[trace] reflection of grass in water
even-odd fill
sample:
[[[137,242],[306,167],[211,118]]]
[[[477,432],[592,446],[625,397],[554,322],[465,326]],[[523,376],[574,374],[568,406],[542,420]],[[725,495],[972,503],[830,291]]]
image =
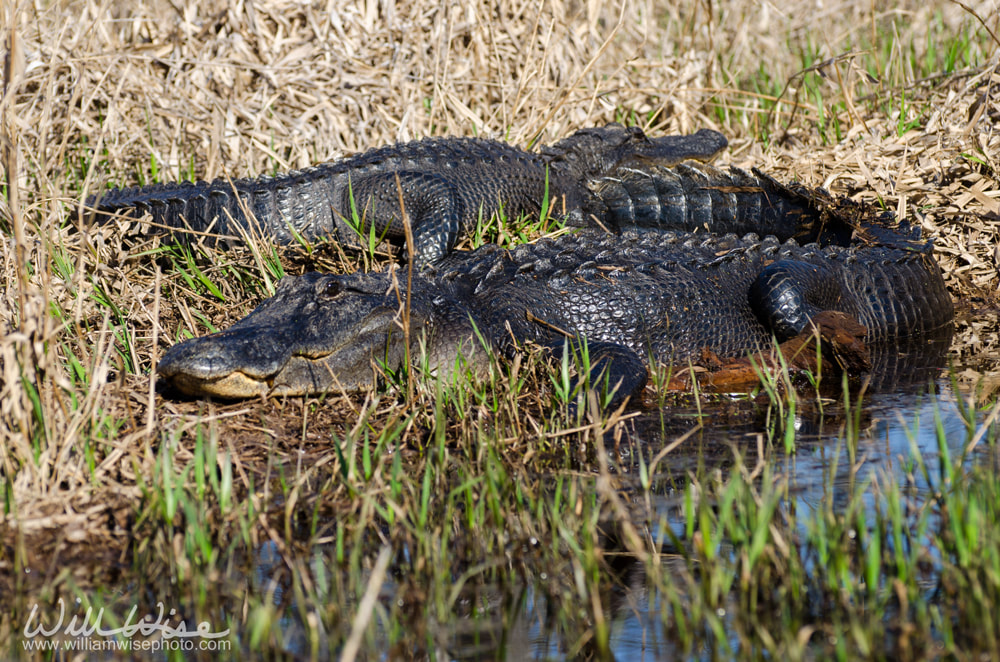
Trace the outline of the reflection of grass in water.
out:
[[[855,463],[847,453],[834,452],[821,489],[824,497],[807,509],[795,494],[794,480],[778,475],[782,463],[774,458],[725,474],[711,472],[687,485],[682,499],[684,534],[668,538],[684,559],[683,571],[661,576],[668,596],[677,633],[724,632],[731,644],[801,655],[805,646],[837,656],[869,655],[890,645],[894,654],[919,656],[941,650],[958,650],[972,640],[977,649],[995,651],[995,617],[981,615],[1000,596],[993,550],[975,559],[965,551],[973,547],[981,551],[996,545],[999,532],[994,523],[981,526],[982,518],[996,516],[1000,486],[995,473],[950,440],[938,436],[940,458],[923,458],[915,441],[904,471],[870,470],[862,457]],[[863,440],[847,424],[837,445],[855,449]],[[847,471],[847,490],[834,483],[834,476]],[[970,419],[968,441],[983,429]],[[920,478],[932,487],[928,491],[916,488]],[[977,597],[968,602],[966,590],[977,590]],[[843,421],[850,422],[855,416],[847,411]],[[660,530],[670,531],[666,521],[661,521]]]
[[[901,195],[942,233],[940,256],[957,292],[995,285],[996,229],[965,214],[986,211],[998,168],[983,127],[998,111],[976,66],[996,52],[987,32],[951,3],[918,8],[906,15],[815,15],[799,7],[777,17],[745,2],[706,12],[704,2],[627,14],[611,40],[618,14],[575,15],[576,7],[474,6],[457,16],[421,1],[329,16],[310,7],[257,3],[253,14],[135,3],[110,19],[89,1],[79,7],[52,6],[16,20],[24,58],[13,57],[3,138],[18,147],[19,161],[6,156],[0,230],[23,235],[24,260],[5,248],[0,316],[0,481],[4,511],[0,636],[11,653],[32,604],[51,605],[61,596],[80,608],[108,606],[106,626],[119,626],[131,605],[163,603],[189,619],[231,629],[240,647],[265,654],[336,652],[357,631],[363,651],[444,648],[466,627],[465,613],[497,628],[493,590],[506,597],[528,583],[553,606],[547,623],[567,653],[613,646],[618,554],[639,559],[664,628],[654,633],[685,652],[733,646],[793,657],[806,644],[830,654],[918,655],[939,641],[948,652],[997,654],[996,478],[964,457],[903,460],[936,489],[930,494],[879,475],[803,514],[790,500],[783,448],[803,450],[794,425],[812,399],[783,400],[776,390],[759,465],[749,468],[736,458],[723,468],[669,472],[674,452],[629,437],[569,389],[569,375],[528,355],[457,386],[423,386],[403,404],[401,380],[369,397],[217,404],[159,398],[145,377],[169,344],[231,324],[270,292],[284,273],[384,268],[386,257],[374,250],[359,254],[325,242],[277,251],[260,240],[226,253],[209,245],[178,249],[116,227],[78,233],[56,200],[78,201],[108,178],[127,183],[275,172],[406,137],[487,132],[523,145],[538,134],[543,144],[609,119],[643,123],[656,133],[714,126],[731,138],[733,160],[750,159],[781,179],[848,183],[898,209]],[[485,219],[470,242],[520,243],[552,230],[560,202],[536,219]],[[653,503],[671,495],[675,488],[685,530],[673,539],[653,540],[648,532],[669,530]],[[851,466],[863,460],[861,427],[847,416],[843,438]],[[371,579],[381,568],[394,589],[388,599],[365,601]],[[699,423],[710,427],[719,404],[693,398]],[[276,562],[262,571],[261,549],[272,550]],[[65,12],[102,18],[65,21]]]

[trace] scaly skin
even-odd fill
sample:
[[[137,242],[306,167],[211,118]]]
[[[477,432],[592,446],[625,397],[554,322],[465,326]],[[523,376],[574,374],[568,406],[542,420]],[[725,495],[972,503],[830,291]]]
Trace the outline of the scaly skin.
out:
[[[452,252],[436,267],[415,275],[409,294],[411,353],[418,356],[417,340],[425,342],[429,368],[446,377],[460,359],[476,366],[484,357],[479,337],[494,351],[507,356],[528,341],[562,352],[564,338],[556,329],[588,342],[594,381],[605,375],[621,397],[635,393],[645,383],[648,357],[660,362],[684,362],[708,347],[721,356],[736,356],[768,347],[776,334],[779,341],[802,330],[816,310],[840,310],[867,327],[866,343],[890,345],[930,335],[950,325],[954,310],[938,267],[928,252],[889,247],[799,245],[770,238],[702,235],[668,232],[609,234],[587,231],[506,250],[490,244],[472,252]],[[160,375],[185,393],[229,398],[363,389],[375,383],[378,364],[397,369],[406,355],[400,321],[406,281],[386,274],[314,275],[283,279],[275,295],[230,329],[181,343],[167,352],[157,368]]]
[[[99,221],[117,214],[139,218],[149,211],[154,225],[238,238],[245,232],[257,232],[279,243],[290,243],[298,235],[308,240],[330,235],[345,243],[357,243],[357,234],[352,225],[402,244],[405,238],[399,192],[412,226],[416,264],[423,266],[439,260],[451,250],[460,236],[502,210],[509,218],[538,213],[547,196],[555,213],[577,227],[591,225],[593,213],[603,218],[604,210],[587,187],[587,183],[625,168],[674,165],[687,159],[711,160],[728,144],[724,136],[708,129],[689,136],[647,137],[640,129],[611,124],[604,127],[583,130],[535,154],[500,142],[473,138],[435,138],[379,148],[363,154],[274,177],[158,185],[127,189],[114,189],[88,199],[85,207],[95,210]]]

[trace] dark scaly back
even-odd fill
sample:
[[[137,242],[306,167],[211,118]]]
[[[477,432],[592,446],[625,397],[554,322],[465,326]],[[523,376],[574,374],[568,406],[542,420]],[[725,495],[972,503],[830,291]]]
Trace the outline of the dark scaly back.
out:
[[[631,232],[617,235],[588,231],[506,249],[491,244],[470,252],[456,252],[414,278],[408,292],[412,328],[427,330],[426,343],[434,366],[448,368],[455,364],[456,344],[470,351],[482,340],[505,354],[530,341],[560,352],[565,334],[586,338],[601,357],[625,362],[617,374],[630,379],[631,388],[641,385],[644,361],[685,361],[707,347],[728,358],[771,346],[772,331],[747,293],[763,273],[772,268],[802,294],[800,309],[840,310],[869,327],[869,341],[878,343],[886,354],[903,348],[900,336],[924,335],[951,321],[951,305],[937,265],[924,253],[889,247],[799,245],[772,237],[699,235],[673,232]],[[399,286],[389,274],[354,274],[347,276],[308,276],[284,281],[276,295],[228,331],[178,345],[162,358],[161,373],[184,381],[196,393],[206,382],[236,372],[260,378],[231,379],[228,397],[267,392],[266,380],[280,368],[288,393],[323,390],[333,368],[344,384],[371,383],[371,355],[384,358],[391,337],[398,337]],[[312,364],[301,357],[330,356],[333,363]],[[393,347],[394,360],[403,360],[398,341]],[[312,304],[324,300],[322,312]]]
[[[536,176],[544,170],[538,156],[497,141],[473,138],[429,138],[419,141],[382,147],[348,158],[279,175],[240,179],[174,183],[111,190],[89,197],[85,204],[99,222],[116,215],[138,218],[149,212],[154,224],[168,228],[185,229],[239,238],[242,230],[259,230],[279,243],[289,243],[297,233],[309,239],[335,232],[337,213],[345,217],[351,213],[345,201],[349,198],[348,174],[355,182],[372,174],[405,170],[424,171],[474,165],[478,168],[495,166],[501,179],[504,172],[532,171]],[[256,229],[247,212],[256,219]],[[517,177],[508,177],[506,181],[516,181]]]
[[[692,159],[709,160],[727,145],[724,136],[704,129],[693,135],[649,139],[640,129],[611,124],[604,127],[584,129],[536,155],[497,141],[471,138],[428,138],[421,141],[382,147],[342,160],[274,176],[206,182],[170,184],[112,190],[86,200],[101,221],[117,214],[137,218],[149,212],[156,227],[184,229],[239,239],[244,232],[257,232],[279,243],[290,243],[296,235],[311,239],[334,234],[341,242],[354,242],[354,233],[343,219],[351,219],[354,209],[380,234],[401,244],[404,238],[398,192],[393,175],[398,174],[413,225],[418,263],[435,261],[449,251],[461,233],[469,231],[479,217],[488,217],[502,208],[510,217],[538,212],[547,193],[555,213],[564,214],[571,225],[585,226],[597,223],[629,227],[629,218],[611,219],[603,204],[586,188],[592,180],[634,167],[650,168]]]
[[[589,231],[553,240],[544,240],[507,251],[488,246],[472,253],[450,255],[436,276],[438,284],[465,302],[478,327],[509,353],[516,342],[532,341],[545,345],[562,342],[557,328],[593,341],[614,343],[634,350],[642,359],[684,359],[695,355],[703,347],[713,347],[724,353],[737,354],[749,348],[765,347],[770,336],[740,293],[749,288],[762,255],[757,238],[698,236],[675,232],[610,234]],[[777,246],[777,241],[770,237],[764,244]],[[719,259],[718,252],[728,253],[727,259]],[[545,323],[529,320],[528,313]]]
[[[772,335],[749,300],[748,290],[766,265],[786,261],[811,265],[829,275],[835,294],[820,307],[848,313],[869,328],[868,341],[881,343],[909,336],[922,336],[949,324],[954,312],[938,266],[926,253],[890,247],[798,245],[795,241],[782,242],[774,237],[693,234],[680,232],[627,232],[617,236],[589,231],[506,250],[493,246],[449,256],[431,276],[441,288],[465,303],[480,329],[509,348],[509,340],[547,342],[559,337],[553,326],[595,340],[616,342],[634,349],[644,358],[650,353],[660,360],[689,358],[706,346],[724,355],[739,355],[745,350],[767,347]],[[529,321],[527,311],[552,326]]]

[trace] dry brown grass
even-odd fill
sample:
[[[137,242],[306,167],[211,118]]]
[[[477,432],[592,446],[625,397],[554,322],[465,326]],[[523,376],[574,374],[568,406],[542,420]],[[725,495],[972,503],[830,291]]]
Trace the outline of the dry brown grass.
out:
[[[68,223],[71,208],[107,182],[130,184],[151,178],[242,176],[294,168],[395,141],[443,134],[499,136],[517,144],[557,139],[578,128],[623,118],[637,121],[653,133],[686,132],[707,126],[725,132],[733,145],[724,160],[884,203],[917,220],[939,241],[939,255],[953,291],[979,309],[996,305],[1000,212],[1000,73],[996,46],[973,16],[951,1],[904,2],[887,9],[869,2],[709,3],[530,1],[437,3],[423,1],[174,3],[157,0],[122,3],[82,1],[47,3],[7,2],[2,9],[4,38],[15,39],[0,109],[4,120],[4,181],[12,182],[9,199],[0,201],[4,246],[0,275],[0,465],[8,505],[0,530],[7,550],[45,534],[47,551],[87,539],[120,550],[127,537],[127,507],[141,496],[135,473],[151,474],[157,443],[190,420],[172,416],[199,406],[160,400],[143,376],[180,328],[201,332],[194,309],[222,327],[244,314],[252,302],[235,283],[226,291],[234,305],[188,293],[176,274],[163,274],[159,290],[152,263],[112,229],[80,232]],[[940,79],[913,72],[914,49],[963,30],[980,35],[969,50],[974,64]],[[204,415],[235,417],[231,430],[251,428],[263,439],[273,438],[285,406],[205,408]],[[821,99],[796,95],[804,51],[832,61],[822,69]],[[817,118],[838,112],[843,138],[828,145],[816,129]],[[100,289],[115,303],[128,339],[110,337],[109,308],[93,299]],[[996,34],[999,30],[997,0],[968,3]],[[792,82],[775,113],[767,110],[772,91],[755,91],[764,74],[777,87]],[[994,339],[971,324],[969,341],[979,353],[994,345]],[[877,83],[861,74],[857,63],[874,56],[881,74]],[[65,365],[69,352],[79,359],[89,381],[82,385]],[[114,436],[100,426],[108,415],[127,422]],[[103,439],[89,456],[81,448],[81,436]],[[13,232],[24,230],[24,260],[14,251]],[[901,120],[920,119],[920,128],[898,133]],[[0,570],[11,572],[11,556],[2,553]],[[857,45],[871,42],[877,47],[866,55]],[[756,140],[763,132],[775,137],[768,145]],[[904,93],[907,117],[898,118]]]

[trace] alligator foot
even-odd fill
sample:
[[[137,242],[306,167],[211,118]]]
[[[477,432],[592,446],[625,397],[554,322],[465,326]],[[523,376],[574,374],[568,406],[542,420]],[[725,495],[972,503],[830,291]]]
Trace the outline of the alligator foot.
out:
[[[850,316],[841,312],[827,310],[815,315],[806,329],[777,347],[777,352],[759,352],[751,357],[724,359],[708,349],[703,350],[701,359],[692,370],[674,376],[667,385],[670,390],[685,390],[691,387],[691,374],[695,375],[700,387],[719,392],[738,392],[750,390],[761,384],[763,374],[772,379],[780,375],[784,364],[791,375],[809,373],[839,379],[845,374],[851,379],[856,379],[871,369],[870,354],[864,342],[867,329]]]

